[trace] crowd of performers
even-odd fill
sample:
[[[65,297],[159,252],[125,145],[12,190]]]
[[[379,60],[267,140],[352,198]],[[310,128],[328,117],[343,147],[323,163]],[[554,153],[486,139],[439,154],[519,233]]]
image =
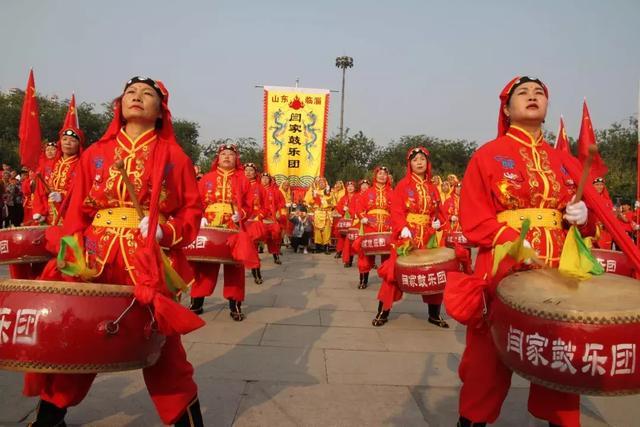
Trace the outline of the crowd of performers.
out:
[[[394,263],[397,248],[431,249],[445,246],[448,237],[462,233],[478,250],[473,276],[484,280],[489,306],[499,280],[518,267],[505,261],[497,271],[493,268],[495,247],[519,237],[522,213],[536,213],[525,241],[547,266],[557,267],[568,224],[577,224],[583,236],[594,236],[598,246],[610,249],[614,238],[581,201],[573,203],[576,184],[563,166],[561,157],[543,138],[541,129],[546,113],[548,89],[540,80],[526,77],[515,78],[501,91],[498,138],[481,146],[471,159],[462,181],[452,174],[443,179],[432,175],[430,152],[424,147],[411,148],[406,155],[406,174],[395,184],[386,166],[375,166],[370,179],[331,184],[319,176],[305,193],[297,193],[251,163],[242,163],[237,147],[231,144],[220,146],[209,172],[196,178],[193,165],[176,142],[168,104],[169,93],[161,82],[134,76],[114,103],[114,118],[103,137],[86,149],[83,131],[70,125],[61,130],[59,142],[46,145],[30,199],[28,224],[49,224],[48,238],[52,251],[60,251],[60,236],[76,236],[86,264],[81,272],[69,276],[55,263],[11,266],[12,277],[135,285],[137,300],[155,307],[162,302],[166,319],[159,319],[167,339],[158,363],[143,370],[148,391],[163,422],[180,426],[203,425],[193,371],[179,337],[202,325],[205,298],[213,294],[221,267],[223,271],[223,297],[228,300],[230,316],[237,322],[246,318],[241,308],[245,298],[245,268],[258,286],[263,283],[258,246],[265,245],[275,264],[281,264],[283,242],[306,250],[310,236],[317,251],[329,254],[335,245],[335,256],[348,269],[356,262],[359,289],[368,288],[371,271],[377,268],[381,281],[373,327],[386,325],[393,304],[404,296],[393,276],[385,273]],[[510,385],[512,371],[501,362],[481,314],[469,313],[466,345],[459,371],[462,382],[459,426],[480,426],[496,421]],[[90,390],[95,374],[26,374],[24,394],[41,397],[34,426],[63,425],[67,408],[79,404]],[[553,425],[579,426],[580,396],[530,384],[529,412]],[[187,261],[182,251],[205,228],[228,231],[235,263]],[[188,289],[175,289],[149,280],[148,267],[162,267],[153,256],[144,264],[137,256],[160,246]],[[378,260],[363,250],[362,237],[372,233],[389,233],[392,250]],[[428,322],[440,328],[450,327],[440,314],[444,294],[422,296],[428,307]],[[614,209],[600,176],[592,180],[606,207]],[[630,233],[637,229],[631,210],[620,217]],[[176,291],[190,292],[189,308],[175,302]],[[338,224],[346,220],[352,233],[341,233]],[[145,213],[141,220],[135,208],[138,204]]]

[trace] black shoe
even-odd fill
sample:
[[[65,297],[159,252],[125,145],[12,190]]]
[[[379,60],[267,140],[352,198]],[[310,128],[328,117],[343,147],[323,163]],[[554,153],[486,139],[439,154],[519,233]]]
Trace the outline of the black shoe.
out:
[[[262,280],[261,272],[260,268],[255,268],[251,270],[254,281],[255,284],[260,285],[263,283],[263,278]]]
[[[258,249],[258,252],[262,254],[263,252],[264,254],[264,249],[262,245],[260,245]]]
[[[369,271],[365,273],[361,273],[360,277],[360,284],[358,287],[358,289],[366,289],[368,286]]]
[[[241,302],[230,299],[229,302],[230,313],[230,317],[235,321],[241,321],[245,319],[244,315],[241,310]]]
[[[330,250],[329,245],[325,245],[324,248],[324,252],[326,255],[330,255]]]
[[[28,425],[35,427],[67,427],[64,418],[67,412],[67,408],[59,408],[53,404],[44,400],[40,400],[36,412],[36,420]]]
[[[349,268],[353,266],[349,263],[344,263],[344,268]]]
[[[282,264],[282,261],[280,259],[278,254],[273,254],[274,262],[275,264],[280,265]]]
[[[337,259],[341,258],[342,254],[342,252],[336,252],[336,254],[334,256],[335,259]]]
[[[204,427],[204,425],[201,411],[200,408],[199,401],[197,398],[186,408],[185,412],[178,420],[174,425],[176,427]]]
[[[447,329],[450,328],[450,327],[446,321],[441,317],[440,316],[436,318],[429,316],[428,321],[430,323],[441,328]]]
[[[471,421],[463,417],[460,417],[457,424],[457,427],[486,427],[487,423],[485,422],[480,422],[474,423]]]
[[[373,319],[372,324],[373,326],[378,327],[382,326],[388,322],[388,317],[390,313],[390,310],[383,310],[378,312],[375,318]]]
[[[192,312],[198,315],[202,314],[203,312],[203,305],[205,298],[203,297],[194,297],[196,298],[191,298],[191,300],[189,308]]]

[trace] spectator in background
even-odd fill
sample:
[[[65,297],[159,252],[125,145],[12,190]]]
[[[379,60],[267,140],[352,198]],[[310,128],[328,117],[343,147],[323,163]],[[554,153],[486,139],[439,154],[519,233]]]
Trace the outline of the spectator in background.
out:
[[[306,207],[298,205],[295,212],[292,212],[290,216],[290,220],[293,224],[293,229],[291,239],[291,243],[294,253],[297,253],[298,247],[302,247],[304,255],[308,253],[308,248],[309,242],[313,228],[313,224],[307,213]]]

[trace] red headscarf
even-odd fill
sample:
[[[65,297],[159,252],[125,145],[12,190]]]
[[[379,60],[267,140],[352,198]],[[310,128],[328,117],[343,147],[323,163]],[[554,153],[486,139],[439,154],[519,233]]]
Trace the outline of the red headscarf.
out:
[[[431,169],[430,154],[429,150],[424,147],[420,146],[421,147],[416,147],[408,150],[406,157],[407,171],[406,175],[409,176],[411,173],[411,160],[412,156],[419,153],[423,154],[426,158],[427,162],[427,166],[426,171],[425,180],[431,181]]]
[[[510,127],[510,121],[504,112],[504,108],[507,104],[513,91],[514,91],[517,86],[530,81],[540,84],[544,91],[546,97],[549,98],[548,90],[545,84],[538,79],[525,76],[516,76],[504,87],[499,96],[500,101],[500,105],[498,119],[498,137],[504,135]]]
[[[236,159],[235,168],[238,170],[243,170],[243,166],[240,160],[240,154],[238,148],[235,144],[223,144],[218,147],[216,156],[213,161],[211,167],[210,171],[214,171],[218,168],[219,160],[220,153],[225,150],[230,150],[236,153]],[[257,173],[257,168],[252,164],[248,163],[247,165],[250,166],[252,165]]]
[[[391,188],[391,179],[388,168],[384,166],[379,165],[374,168],[373,173],[373,180],[374,184],[377,184],[377,180],[376,182],[378,172],[381,170],[385,170],[386,171],[388,176],[386,182],[384,186],[387,187]]]

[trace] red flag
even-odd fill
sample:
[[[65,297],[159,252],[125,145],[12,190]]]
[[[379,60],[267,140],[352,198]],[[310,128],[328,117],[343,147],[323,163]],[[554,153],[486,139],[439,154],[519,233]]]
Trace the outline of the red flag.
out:
[[[583,112],[580,131],[578,141],[578,158],[583,166],[588,156],[589,146],[596,145],[596,140],[586,101],[586,98],[583,104]],[[607,167],[599,153],[597,153],[593,159],[591,177],[604,177],[608,171]]]
[[[79,122],[76,107],[75,94],[72,95],[63,125],[63,130],[68,127],[72,127],[79,130]]]
[[[41,145],[41,133],[39,119],[39,110],[37,102],[33,70],[30,70],[29,78],[25,92],[18,134],[19,140],[19,153],[22,165],[30,169],[35,170],[38,166],[39,157],[42,150]]]
[[[567,137],[563,118],[561,115],[560,120],[560,125],[555,145],[555,149],[571,154],[570,144]]]

